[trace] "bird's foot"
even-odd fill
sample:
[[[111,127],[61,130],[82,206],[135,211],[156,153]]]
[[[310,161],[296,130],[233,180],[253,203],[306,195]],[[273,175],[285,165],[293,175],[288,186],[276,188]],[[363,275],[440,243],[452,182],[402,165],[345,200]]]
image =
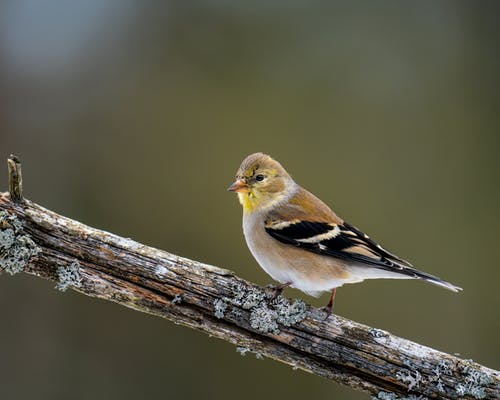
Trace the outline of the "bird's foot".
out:
[[[283,293],[284,290],[291,285],[291,282],[286,282],[278,285],[274,285],[270,284],[265,287],[272,290],[272,295],[271,300],[274,300]]]
[[[333,288],[331,294],[328,304],[326,306],[321,308],[322,311],[326,312],[326,316],[323,320],[327,320],[330,316],[332,313],[334,302],[336,292],[336,288]]]
[[[332,315],[333,307],[329,305],[323,307],[322,308],[321,306],[320,311],[326,312],[324,313],[326,314],[324,319],[325,321]]]

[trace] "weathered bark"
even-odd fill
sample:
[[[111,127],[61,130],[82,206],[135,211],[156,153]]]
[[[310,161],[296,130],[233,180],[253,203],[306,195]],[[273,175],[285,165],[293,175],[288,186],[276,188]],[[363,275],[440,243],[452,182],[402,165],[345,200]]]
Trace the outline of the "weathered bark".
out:
[[[12,201],[8,193],[0,193],[0,267],[11,273],[22,271],[55,281],[59,289],[64,290],[69,287],[86,295],[113,301],[141,312],[149,313],[204,332],[237,345],[244,351],[251,351],[368,393],[378,399],[419,399],[432,398],[455,399],[499,399],[499,372],[485,367],[395,336],[385,331],[373,328],[333,315],[326,320],[324,313],[299,301],[291,302],[281,296],[274,300],[268,291],[237,277],[233,272],[180,257],[85,225],[43,208],[27,200]]]

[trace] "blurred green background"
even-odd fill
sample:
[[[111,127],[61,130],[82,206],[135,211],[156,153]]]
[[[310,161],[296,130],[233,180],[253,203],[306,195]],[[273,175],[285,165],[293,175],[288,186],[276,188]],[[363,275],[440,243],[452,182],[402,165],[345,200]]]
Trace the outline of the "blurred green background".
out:
[[[342,288],[337,294],[336,313],[410,339],[499,369],[499,262],[495,252],[499,240],[500,168],[500,3],[464,1],[375,2],[227,1],[155,2],[120,1],[4,0],[0,4],[0,165],[12,151],[23,160],[26,196],[39,204],[83,222],[194,259],[229,268],[245,278],[266,285],[270,280],[251,257],[241,233],[241,210],[235,196],[225,192],[243,156],[258,150],[278,158],[297,180],[332,206],[342,217],[417,266],[465,288],[460,295],[415,281],[371,281]],[[11,276],[0,275],[0,399],[106,399],[199,398],[203,399],[314,398],[363,399],[367,396],[275,362],[240,356],[234,346],[156,318],[70,292],[63,294],[53,289],[54,284],[24,275]],[[290,289],[287,294],[323,306],[328,297],[317,300]],[[6,171],[0,181],[7,188]]]

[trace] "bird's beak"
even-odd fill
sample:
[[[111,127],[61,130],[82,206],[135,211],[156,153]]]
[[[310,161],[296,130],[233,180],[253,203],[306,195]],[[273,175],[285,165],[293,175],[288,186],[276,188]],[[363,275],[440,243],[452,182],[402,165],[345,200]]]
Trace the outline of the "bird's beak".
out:
[[[245,181],[242,179],[237,179],[235,182],[228,187],[227,191],[236,192],[248,192],[249,190],[249,188]]]

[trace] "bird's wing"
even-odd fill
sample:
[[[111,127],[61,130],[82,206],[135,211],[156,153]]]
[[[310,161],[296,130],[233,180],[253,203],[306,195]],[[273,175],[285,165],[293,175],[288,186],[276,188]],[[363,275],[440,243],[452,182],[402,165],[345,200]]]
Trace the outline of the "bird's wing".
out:
[[[299,187],[295,194],[284,204],[269,212],[265,220],[265,228],[267,233],[280,242],[299,247],[318,254],[336,257],[362,265],[366,264],[395,272],[399,272],[406,267],[411,268],[411,264],[384,249],[366,235],[337,216],[330,208],[314,195],[303,188]]]
[[[269,212],[265,219],[265,230],[273,238],[285,244],[302,248],[307,251],[326,256],[336,257],[358,265],[381,269],[413,278],[420,278],[453,291],[457,291],[461,289],[430,274],[414,269],[409,262],[400,258],[386,250],[361,231],[342,220],[327,206],[320,200],[305,189],[299,188],[298,192],[285,204]]]
[[[366,264],[400,273],[407,267],[412,268],[410,263],[387,251],[359,230],[345,222],[339,223],[334,223],[299,220],[286,221],[274,218],[266,220],[265,231],[275,239],[283,243],[296,246],[318,254],[336,257],[359,264]]]
[[[414,269],[410,263],[396,256],[383,248],[365,234],[345,222],[339,223],[317,222],[304,220],[280,221],[275,218],[266,220],[265,230],[271,236],[282,243],[299,247],[307,251],[326,256],[336,257],[358,265],[376,268],[407,276],[413,278],[420,278],[442,287],[456,292],[462,289],[433,275]]]

